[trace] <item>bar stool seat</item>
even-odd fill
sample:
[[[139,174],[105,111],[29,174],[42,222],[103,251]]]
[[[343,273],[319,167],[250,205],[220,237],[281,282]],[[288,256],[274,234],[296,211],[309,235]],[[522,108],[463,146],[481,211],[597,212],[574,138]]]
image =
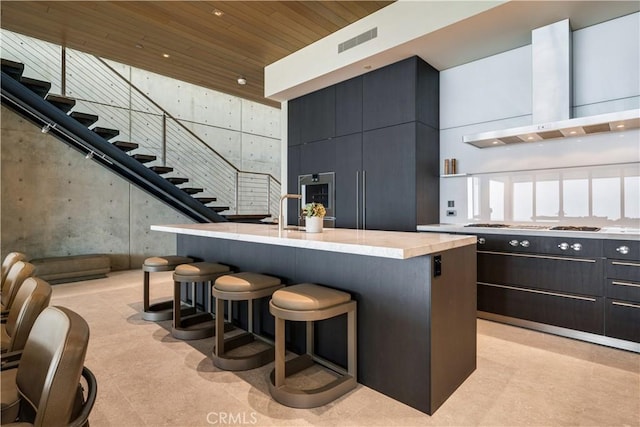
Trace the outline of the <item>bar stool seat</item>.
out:
[[[176,266],[193,262],[193,259],[189,257],[171,255],[167,256],[157,256],[146,258],[142,266],[143,274],[143,306],[142,319],[149,321],[156,321],[171,320],[173,317],[173,300],[169,300],[150,304],[150,273],[155,272],[170,271],[174,270]],[[182,314],[187,315],[192,314],[193,309],[189,307],[182,307]]]
[[[224,307],[224,301],[248,301],[248,331],[230,338],[224,339],[224,333],[216,333],[216,338],[212,356],[213,364],[221,369],[233,371],[253,369],[264,365],[274,360],[275,351],[271,342],[253,332],[253,300],[269,296],[283,286],[279,278],[252,272],[242,272],[220,276],[216,281],[211,291],[216,300],[216,313],[223,313]],[[253,342],[257,338],[270,344],[268,348],[243,356],[229,356],[227,352]],[[216,331],[222,331],[224,318],[217,314],[216,321]],[[232,315],[230,305],[229,318]]]
[[[275,318],[275,367],[269,376],[269,390],[274,399],[284,405],[297,408],[311,408],[325,405],[355,388],[357,384],[357,349],[356,312],[357,304],[348,293],[310,283],[305,283],[288,287],[275,291],[270,302],[270,312]],[[347,370],[317,356],[314,352],[314,321],[327,319],[347,313]],[[302,371],[314,365],[318,364],[341,375],[330,383],[314,389],[298,389],[286,384],[286,377]],[[306,353],[288,361],[285,361],[285,320],[306,322]]]
[[[211,312],[211,285],[219,276],[227,274],[231,271],[228,266],[216,263],[208,262],[195,262],[197,263],[181,264],[176,267],[173,274],[174,286],[174,305],[172,334],[175,338],[187,340],[201,339],[213,336],[215,332],[214,316]],[[181,302],[181,286],[186,283],[192,283],[192,299],[194,310],[196,305],[196,287],[199,283],[205,286],[206,300],[205,311],[197,312],[183,317],[179,309]],[[224,317],[223,311],[220,315]]]

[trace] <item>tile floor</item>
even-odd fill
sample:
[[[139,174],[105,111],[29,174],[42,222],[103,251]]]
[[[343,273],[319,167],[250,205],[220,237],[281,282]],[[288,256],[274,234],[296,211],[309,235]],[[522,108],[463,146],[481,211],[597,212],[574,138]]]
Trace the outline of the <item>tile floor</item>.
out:
[[[91,337],[86,364],[97,376],[99,387],[98,398],[90,419],[92,426],[205,426],[210,425],[305,426],[543,426],[640,426],[640,355],[623,351],[482,320],[478,320],[478,368],[460,388],[431,417],[363,386],[326,406],[309,410],[294,409],[282,406],[270,399],[266,377],[273,364],[248,372],[230,373],[214,368],[209,357],[214,339],[185,342],[173,339],[169,332],[170,322],[143,322],[139,313],[142,303],[141,270],[110,273],[108,278],[54,286],[52,304],[68,306],[86,318],[91,328]],[[171,295],[171,273],[154,273],[152,277],[152,299]]]

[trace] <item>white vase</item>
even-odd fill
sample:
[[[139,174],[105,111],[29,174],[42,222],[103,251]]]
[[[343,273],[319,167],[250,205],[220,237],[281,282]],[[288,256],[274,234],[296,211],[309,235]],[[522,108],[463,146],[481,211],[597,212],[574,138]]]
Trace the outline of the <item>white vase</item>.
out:
[[[306,221],[305,226],[306,232],[311,233],[321,233],[323,230],[323,217],[313,216],[315,217],[306,217]]]

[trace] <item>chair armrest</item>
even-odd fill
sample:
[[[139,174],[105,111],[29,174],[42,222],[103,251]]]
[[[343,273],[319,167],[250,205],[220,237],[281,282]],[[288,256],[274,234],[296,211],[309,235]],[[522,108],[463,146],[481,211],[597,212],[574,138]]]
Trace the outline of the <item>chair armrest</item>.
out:
[[[83,402],[81,411],[78,415],[67,427],[82,427],[86,425],[91,411],[97,396],[97,381],[94,375],[87,367],[83,367],[82,376],[85,380],[87,384],[87,396],[85,401]]]
[[[4,370],[16,368],[19,364],[20,359],[22,355],[22,350],[17,351],[9,352],[0,355],[0,370],[4,371]]]

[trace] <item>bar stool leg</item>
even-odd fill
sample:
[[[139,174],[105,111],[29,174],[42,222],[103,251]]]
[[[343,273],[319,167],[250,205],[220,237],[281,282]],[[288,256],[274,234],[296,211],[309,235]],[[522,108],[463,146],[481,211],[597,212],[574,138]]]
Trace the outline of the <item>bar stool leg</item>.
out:
[[[306,354],[312,356],[315,354],[314,343],[314,323],[311,321],[306,321]]]
[[[285,320],[277,317],[275,319],[275,388],[280,387],[284,385],[285,381]]]
[[[348,374],[353,377],[357,382],[357,316],[355,310],[350,310],[347,315],[348,340]]]
[[[174,328],[180,327],[181,323],[181,282],[174,281],[174,292],[173,315],[173,322]]]
[[[225,354],[224,345],[224,330],[224,303],[225,301],[219,298],[216,298],[215,331],[216,329],[215,340],[215,351],[217,355]]]
[[[149,311],[150,299],[150,276],[148,271],[144,271],[143,284],[143,312],[147,312]]]

